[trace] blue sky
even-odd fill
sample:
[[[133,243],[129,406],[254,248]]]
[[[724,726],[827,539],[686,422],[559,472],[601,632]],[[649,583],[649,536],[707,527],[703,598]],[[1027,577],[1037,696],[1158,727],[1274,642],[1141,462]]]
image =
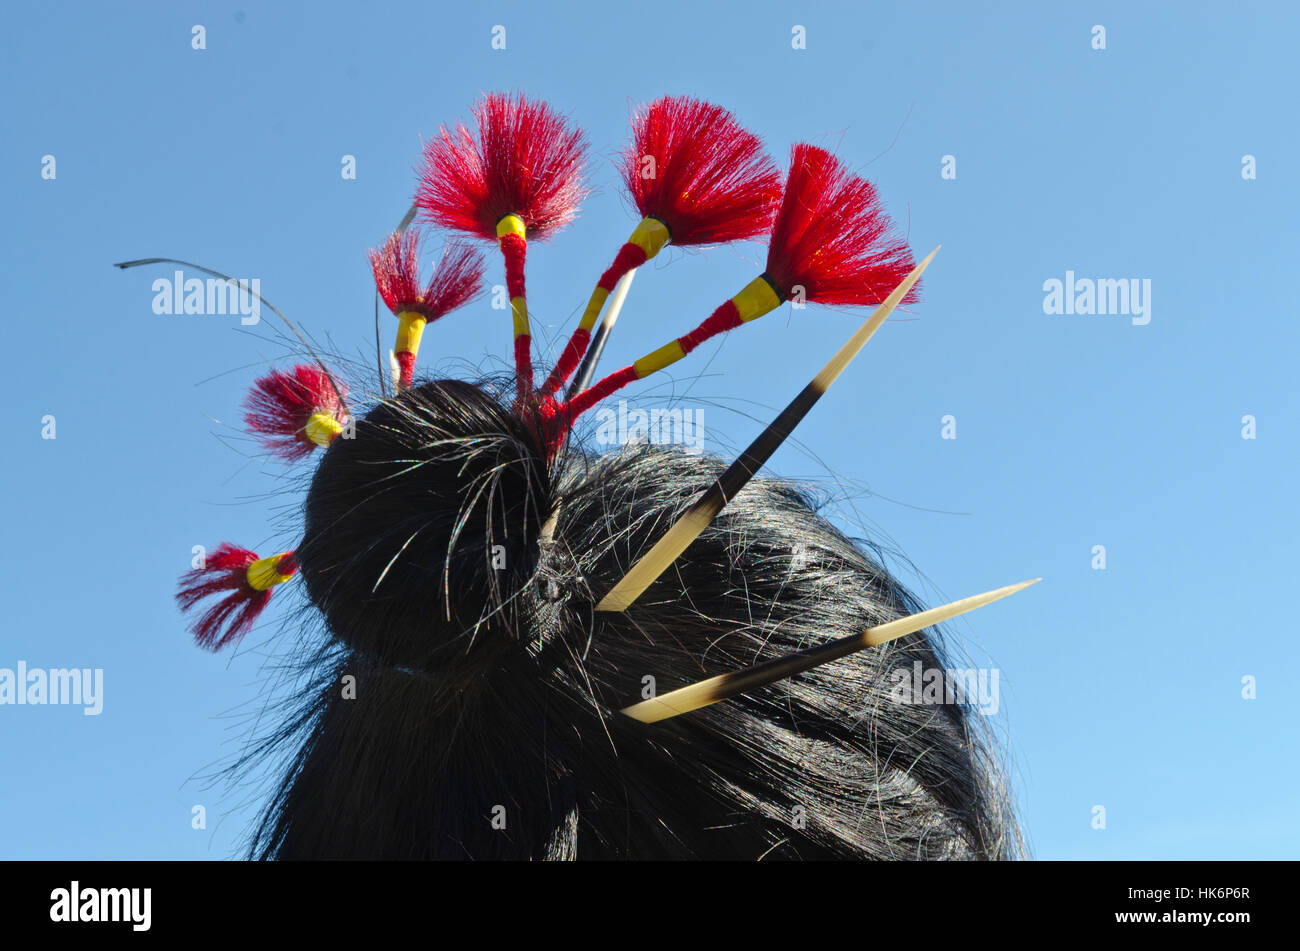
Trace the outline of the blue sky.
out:
[[[282,465],[253,456],[237,422],[245,387],[271,362],[291,360],[268,314],[252,329],[230,318],[155,316],[151,283],[171,270],[117,272],[113,261],[171,255],[260,280],[262,293],[321,342],[358,361],[373,362],[372,286],[365,257],[408,207],[421,137],[463,116],[481,90],[523,89],[569,113],[593,141],[592,195],[569,230],[529,253],[529,306],[542,343],[572,326],[594,280],[633,225],[611,169],[633,105],[672,92],[718,101],[765,138],[780,163],[795,140],[826,145],[874,181],[920,255],[942,242],[919,305],[887,324],[770,466],[773,472],[855,492],[840,524],[897,547],[917,568],[899,570],[930,605],[1041,574],[1046,582],[952,626],[974,662],[1000,670],[999,717],[1025,831],[1037,858],[1298,858],[1294,693],[1299,659],[1291,610],[1297,549],[1294,265],[1300,225],[1295,104],[1300,17],[1290,4],[946,3],[929,8],[846,3],[474,4],[213,3],[29,4],[7,8],[0,61],[7,369],[15,377],[0,439],[4,473],[0,666],[103,668],[104,710],[0,705],[0,857],[223,857],[234,853],[259,803],[256,789],[208,788],[201,778],[243,743],[260,703],[277,608],[236,654],[213,656],[192,646],[171,597],[193,546],[231,539],[268,553],[290,545],[299,483]],[[704,347],[659,383],[625,393],[640,404],[703,407],[708,450],[742,447],[839,346],[865,312],[786,308]],[[763,249],[753,243],[693,253],[670,250],[638,276],[606,358],[618,366],[686,330],[752,277]],[[484,299],[429,329],[421,364],[501,368],[506,352],[505,318]],[[1076,277],[1150,280],[1150,319],[1044,314],[1044,281]],[[207,829],[191,829],[193,805],[207,807]],[[356,156],[356,180],[340,176],[343,155]],[[191,48],[193,25],[206,28],[206,50]],[[491,48],[493,26],[506,27],[506,50]],[[943,417],[955,417],[957,439],[940,438]],[[793,26],[806,28],[806,49],[792,49]],[[1106,49],[1093,49],[1093,26],[1106,27]]]

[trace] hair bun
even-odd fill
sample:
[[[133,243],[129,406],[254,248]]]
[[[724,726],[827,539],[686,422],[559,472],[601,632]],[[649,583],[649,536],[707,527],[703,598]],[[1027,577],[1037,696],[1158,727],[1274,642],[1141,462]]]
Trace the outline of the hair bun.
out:
[[[551,504],[546,462],[527,424],[509,412],[486,387],[451,379],[420,384],[381,404],[357,422],[355,439],[338,438],[315,472],[305,504],[305,533],[297,554],[308,595],[325,616],[330,631],[340,640],[387,663],[429,670],[466,651],[468,640],[511,633],[512,595],[525,586],[536,560],[536,541]]]

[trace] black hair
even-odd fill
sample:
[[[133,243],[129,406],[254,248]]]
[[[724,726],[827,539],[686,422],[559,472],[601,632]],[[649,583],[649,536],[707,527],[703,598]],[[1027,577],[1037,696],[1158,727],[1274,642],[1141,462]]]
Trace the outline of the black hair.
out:
[[[297,555],[308,598],[324,618],[327,640],[313,661],[316,679],[305,703],[261,751],[288,750],[284,772],[250,843],[252,857],[291,859],[1013,858],[1022,848],[992,741],[976,716],[961,703],[909,704],[891,700],[892,671],[946,664],[940,633],[931,629],[658,724],[642,724],[618,713],[622,707],[715,674],[750,666],[920,609],[868,544],[853,541],[818,513],[816,500],[801,488],[765,477],[752,480],[674,564],[624,613],[596,613],[592,607],[722,471],[722,461],[669,447],[633,445],[599,456],[572,444],[551,458],[542,426],[510,408],[511,383],[433,380],[377,404],[326,451],[312,478]]]

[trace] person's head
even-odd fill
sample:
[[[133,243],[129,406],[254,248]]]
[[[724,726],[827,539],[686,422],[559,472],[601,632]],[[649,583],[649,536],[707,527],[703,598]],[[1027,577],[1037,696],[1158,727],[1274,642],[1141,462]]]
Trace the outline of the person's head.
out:
[[[379,294],[398,320],[391,392],[358,400],[320,360],[258,379],[248,403],[248,425],[274,454],[296,461],[323,449],[303,503],[300,544],[271,558],[225,545],[181,581],[181,607],[209,604],[193,625],[200,644],[217,649],[246,635],[277,586],[299,577],[322,646],[295,659],[315,680],[257,754],[287,753],[282,778],[253,837],[252,855],[269,858],[1006,858],[1019,854],[1019,839],[987,731],[961,698],[899,689],[920,670],[939,675],[948,662],[938,633],[916,603],[869,544],[846,537],[798,487],[754,475],[898,303],[913,300],[923,268],[893,231],[873,187],[820,148],[795,145],[785,186],[758,141],[720,107],[668,96],[637,115],[623,176],[642,220],[599,281],[576,329],[540,387],[533,373],[524,272],[528,237],[545,238],[574,217],[585,140],[546,105],[494,94],[476,110],[477,130],[444,131],[428,145],[417,203],[428,221],[499,245],[505,266],[516,370],[502,379],[430,379],[416,375],[416,357],[426,326],[476,296],[484,261],[466,245],[451,246],[427,283],[420,281],[419,238],[400,229],[371,257]],[[573,431],[583,412],[620,389],[685,357],[702,342],[770,312],[784,302],[879,305],[873,317],[735,462],[644,443],[601,455],[585,451]],[[688,333],[593,383],[594,367],[635,269],[665,247],[739,240],[769,233],[765,270]]]
[[[899,695],[897,672],[947,667],[936,631],[858,653],[748,694],[655,724],[638,723],[618,711],[647,696],[841,637],[918,609],[876,558],[820,517],[806,494],[774,480],[754,479],[665,574],[625,612],[595,612],[600,597],[723,470],[719,460],[643,443],[599,458],[568,449],[548,464],[545,446],[488,385],[436,379],[377,405],[323,456],[307,494],[298,560],[306,593],[336,640],[310,714],[293,740],[302,744],[256,837],[256,855],[285,858],[608,858],[720,857],[1001,858],[1017,854],[1017,836],[977,714],[958,703],[919,704]]]

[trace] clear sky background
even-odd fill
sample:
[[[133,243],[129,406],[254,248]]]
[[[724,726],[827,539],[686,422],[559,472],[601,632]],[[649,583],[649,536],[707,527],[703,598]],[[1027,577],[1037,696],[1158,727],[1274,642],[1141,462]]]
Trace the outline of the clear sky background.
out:
[[[1299,858],[1296,621],[1297,302],[1300,14],[1288,3],[945,3],[930,4],[792,3],[10,3],[0,44],[6,407],[1,431],[0,666],[104,668],[104,709],[0,706],[0,858],[229,857],[261,804],[259,789],[210,788],[202,778],[242,745],[261,706],[274,632],[294,599],[282,597],[236,654],[211,655],[193,647],[171,598],[194,545],[232,539],[267,554],[291,545],[300,482],[239,434],[239,401],[267,363],[293,360],[269,314],[253,329],[231,318],[155,316],[151,283],[171,268],[118,272],[112,262],[166,254],[260,280],[262,293],[332,351],[373,363],[373,289],[366,256],[409,205],[421,138],[464,116],[480,91],[521,88],[569,113],[593,142],[592,195],[570,229],[530,252],[529,289],[539,351],[574,324],[591,286],[633,224],[612,169],[632,105],[672,92],[713,99],[763,136],[781,165],[795,140],[826,145],[874,181],[920,256],[942,242],[919,304],[889,322],[770,466],[852,499],[836,516],[844,527],[896,546],[917,568],[895,567],[929,605],[1039,575],[1046,581],[951,628],[976,663],[1000,670],[999,724],[1029,845],[1038,858]],[[866,311],[784,309],[704,347],[663,380],[625,393],[640,404],[703,408],[707,450],[742,447],[840,345]],[[686,330],[751,277],[763,249],[753,243],[693,253],[670,250],[638,276],[606,357],[612,369]],[[500,369],[507,354],[506,318],[483,299],[426,332],[422,365]],[[1150,279],[1151,321],[1044,314],[1044,281],[1078,277]],[[207,829],[191,829],[193,805],[207,807]],[[956,417],[957,439],[940,438],[943,416]],[[342,156],[356,156],[356,180],[341,177]],[[206,27],[206,50],[191,48],[193,25]],[[792,49],[793,26],[806,27],[807,49]],[[1094,24],[1106,27],[1106,50],[1092,49]],[[45,415],[56,417],[57,439],[41,439]],[[1242,439],[1244,415],[1256,417],[1257,439]],[[943,156],[955,156],[956,179],[941,178]],[[506,27],[506,50],[490,46],[496,24]],[[1244,155],[1255,156],[1257,179],[1242,178]],[[1257,699],[1243,699],[1243,677],[1255,677]]]

